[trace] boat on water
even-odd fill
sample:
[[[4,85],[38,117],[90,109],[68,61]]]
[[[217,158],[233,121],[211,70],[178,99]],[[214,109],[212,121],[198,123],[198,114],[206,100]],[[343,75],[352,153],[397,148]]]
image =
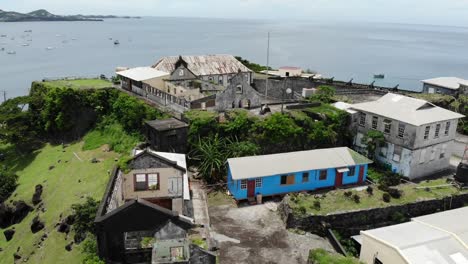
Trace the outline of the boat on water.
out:
[[[32,30],[26,30],[23,32],[28,33],[32,33]]]
[[[47,47],[46,50],[53,50],[55,48],[53,47]]]
[[[374,79],[384,79],[385,77],[385,75],[381,73],[379,74],[374,74]]]
[[[14,51],[8,51],[7,54],[11,55],[15,55],[17,53]]]
[[[115,40],[114,43],[114,45],[119,45],[120,44],[119,40]]]
[[[1,48],[0,51],[4,51],[5,49],[6,48]]]
[[[3,34],[1,35],[0,36],[0,37],[4,38],[8,36],[4,34]]]
[[[28,46],[30,45],[27,43],[24,43],[21,45],[25,47]]]

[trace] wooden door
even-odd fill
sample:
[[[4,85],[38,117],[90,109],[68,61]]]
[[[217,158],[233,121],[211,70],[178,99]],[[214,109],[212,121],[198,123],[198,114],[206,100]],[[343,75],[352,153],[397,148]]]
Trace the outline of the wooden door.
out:
[[[255,180],[249,180],[247,186],[247,196],[250,197],[254,197],[255,195]]]
[[[359,173],[358,183],[362,183],[364,178],[364,168],[365,170],[364,166],[360,166]]]
[[[336,174],[335,183],[335,187],[339,187],[342,186],[343,177],[343,173],[337,172]]]

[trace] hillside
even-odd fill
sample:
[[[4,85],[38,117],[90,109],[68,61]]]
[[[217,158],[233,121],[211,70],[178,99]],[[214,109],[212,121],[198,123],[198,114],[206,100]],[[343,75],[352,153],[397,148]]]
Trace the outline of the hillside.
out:
[[[0,263],[10,264],[14,261],[13,254],[17,252],[21,256],[23,261],[28,258],[28,263],[81,263],[83,257],[81,251],[82,244],[73,247],[69,253],[64,247],[73,240],[73,231],[67,236],[63,233],[58,233],[56,225],[60,220],[60,215],[64,218],[71,213],[71,205],[84,202],[88,196],[100,200],[108,180],[108,170],[111,170],[115,163],[115,158],[119,157],[118,153],[104,151],[104,147],[89,151],[82,151],[83,142],[77,142],[67,147],[47,145],[34,153],[20,157],[8,152],[6,160],[0,162],[0,166],[5,166],[17,173],[19,177],[17,189],[9,199],[17,201],[22,200],[32,206],[31,201],[36,185],[40,184],[43,186],[42,205],[38,204],[20,223],[8,228],[14,227],[16,232],[11,240],[7,242],[3,233],[6,230],[0,229]],[[35,216],[39,216],[40,220],[45,222],[45,228],[35,234],[31,233],[30,224]],[[41,237],[47,233],[47,238],[41,243]],[[92,158],[98,159],[98,163],[91,163]]]
[[[44,9],[40,9],[29,13],[22,13],[10,11],[6,11],[0,10],[0,22],[24,22],[47,21],[103,21],[103,19],[122,18],[141,18],[137,17],[123,16],[123,17],[107,15],[80,15],[62,16],[53,14]]]

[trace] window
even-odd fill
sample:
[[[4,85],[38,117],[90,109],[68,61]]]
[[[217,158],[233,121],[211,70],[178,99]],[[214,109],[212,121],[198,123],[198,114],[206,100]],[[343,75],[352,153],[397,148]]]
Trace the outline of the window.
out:
[[[372,119],[372,129],[377,129],[378,125],[378,118],[377,116],[373,116]]]
[[[136,174],[134,175],[135,179],[135,184],[134,188],[136,191],[147,190],[147,187],[146,174]]]
[[[176,260],[183,260],[185,259],[184,252],[184,247],[171,247],[170,249],[171,259]]]
[[[398,137],[402,138],[404,137],[405,129],[405,124],[401,124],[400,122],[398,130]]]
[[[255,187],[257,188],[261,188],[262,186],[262,178],[258,178],[256,179],[255,180]]]
[[[366,114],[364,113],[360,113],[359,116],[359,125],[364,126],[365,126],[366,120]]]
[[[158,174],[148,174],[148,188],[151,189],[158,189]]]
[[[321,170],[319,173],[319,180],[326,180],[327,178],[327,170]]]
[[[294,184],[294,179],[295,175],[293,174],[289,174],[291,175],[282,175],[281,178],[281,185],[290,185]]]
[[[240,187],[242,189],[247,189],[247,180],[241,180]]]
[[[309,181],[309,172],[304,172],[302,176],[302,183],[310,182]]]
[[[348,176],[355,176],[356,168],[357,167],[349,167],[348,170],[349,168]]]
[[[184,76],[184,71],[185,70],[181,69],[179,71],[179,76]]]
[[[429,137],[430,130],[430,126],[426,126],[425,129],[424,136],[424,140],[427,140]]]
[[[446,121],[445,132],[444,130],[444,135],[447,136],[449,135],[450,126],[451,124],[449,120],[447,123]]]
[[[403,150],[404,149],[400,146],[395,145],[394,148],[393,156],[392,160],[396,162],[400,162],[401,156]]]
[[[242,85],[237,85],[236,88],[236,93],[238,94],[242,94],[243,93],[243,89]]]
[[[391,131],[391,125],[392,121],[388,119],[385,119],[384,122],[384,133],[389,134]]]
[[[155,190],[159,190],[158,182],[159,178],[157,173],[152,173],[154,174],[135,174],[134,177],[134,184],[135,182],[134,190],[137,191]]]
[[[438,138],[440,133],[441,124],[437,124],[436,127],[435,132],[435,136],[433,137]]]

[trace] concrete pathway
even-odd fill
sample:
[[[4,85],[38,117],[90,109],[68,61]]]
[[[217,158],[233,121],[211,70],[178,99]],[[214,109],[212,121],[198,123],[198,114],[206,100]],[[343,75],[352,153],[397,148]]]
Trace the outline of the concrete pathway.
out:
[[[202,186],[202,185],[199,181],[191,180],[192,198],[195,224],[200,226],[198,230],[202,236],[206,241],[209,249],[214,245],[211,245],[210,232],[210,221],[207,203],[207,196],[205,191]]]

